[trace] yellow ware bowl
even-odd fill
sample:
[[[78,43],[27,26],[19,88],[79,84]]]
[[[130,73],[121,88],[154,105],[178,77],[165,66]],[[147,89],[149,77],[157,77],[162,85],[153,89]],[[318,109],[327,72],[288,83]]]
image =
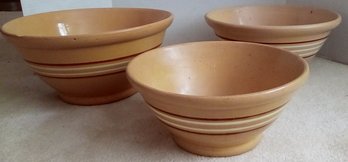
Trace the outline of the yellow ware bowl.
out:
[[[311,7],[284,5],[260,5],[258,6],[250,6],[232,7],[214,10],[206,14],[205,18],[207,22],[215,31],[216,35],[226,40],[233,40],[268,44],[288,50],[302,57],[307,58],[315,55],[320,49],[329,35],[329,33],[341,23],[341,17],[338,13],[323,9]],[[287,48],[287,46],[291,46],[291,48]]]
[[[254,43],[223,41],[214,41],[212,42],[200,42],[183,44],[151,50],[138,56],[130,62],[127,68],[127,74],[130,82],[140,93],[161,121],[163,121],[172,133],[178,145],[187,150],[198,154],[210,156],[224,156],[240,154],[253,148],[257,143],[263,130],[274,120],[282,106],[288,102],[295,91],[304,84],[309,74],[308,65],[301,57],[294,55],[287,51],[269,46]],[[278,112],[264,119],[256,117],[271,112]],[[211,120],[228,121],[215,127]],[[232,143],[223,143],[222,140],[229,141]],[[245,118],[244,122],[237,121]],[[255,120],[246,120],[253,117]],[[240,138],[240,142],[236,139],[231,138]]]
[[[5,38],[15,46],[29,65],[44,81],[57,90],[61,98],[69,103],[83,105],[90,105],[101,104],[115,101],[129,96],[135,93],[125,77],[125,69],[129,61],[135,56],[143,52],[160,46],[163,40],[165,31],[172,23],[173,17],[171,13],[163,10],[134,8],[95,8],[93,9],[80,9],[51,12],[17,18],[9,22],[2,26],[1,31]]]

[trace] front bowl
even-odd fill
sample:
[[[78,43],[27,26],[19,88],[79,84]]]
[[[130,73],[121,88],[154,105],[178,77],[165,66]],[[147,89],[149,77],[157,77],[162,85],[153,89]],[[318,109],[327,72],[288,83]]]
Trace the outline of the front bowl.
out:
[[[236,155],[250,150],[256,146],[261,137],[261,133],[276,119],[282,107],[290,100],[291,96],[305,81],[309,74],[308,65],[303,59],[284,50],[259,44],[227,41],[219,41],[215,42],[204,42],[190,43],[156,49],[138,56],[130,62],[127,68],[127,75],[134,88],[140,92],[144,99],[155,113],[158,118],[162,121],[172,134],[177,144],[184,149],[197,154],[209,156],[221,156]]]
[[[129,8],[97,8],[93,9],[81,9],[51,12],[17,18],[5,24],[1,29],[2,33],[8,41],[14,44],[29,65],[44,81],[57,90],[62,99],[70,103],[82,105],[90,105],[107,103],[123,98],[127,97],[135,93],[128,82],[125,76],[125,69],[131,58],[143,52],[160,46],[163,40],[165,31],[169,26],[173,19],[172,14],[166,11],[153,9]]]
[[[162,111],[186,117],[206,119],[225,119],[245,117],[251,116],[270,111],[282,106],[288,102],[292,93],[300,87],[305,81],[309,72],[307,63],[301,58],[286,51],[268,46],[250,43],[225,41],[217,42],[205,42],[191,43],[157,49],[150,51],[138,56],[130,62],[127,68],[128,77],[133,87],[139,91],[147,102],[154,107]]]
[[[258,6],[250,6],[234,7],[219,9],[207,13],[205,17],[207,22],[214,30],[217,36],[225,40],[234,40],[252,42],[268,44],[288,50],[304,58],[310,57],[316,54],[320,49],[329,35],[330,31],[338,26],[341,21],[341,16],[337,13],[328,10],[311,7],[284,5],[260,5]],[[286,46],[291,46],[290,48]]]

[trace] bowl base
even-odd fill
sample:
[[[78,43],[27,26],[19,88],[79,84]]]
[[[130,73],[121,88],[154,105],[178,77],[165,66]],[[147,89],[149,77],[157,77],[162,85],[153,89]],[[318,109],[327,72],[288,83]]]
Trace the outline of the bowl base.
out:
[[[224,147],[212,147],[200,145],[195,143],[191,143],[186,140],[182,140],[181,138],[174,137],[174,140],[178,146],[187,151],[194,154],[205,156],[218,157],[222,157],[239,155],[252,150],[261,141],[262,135],[260,135],[244,143],[237,145],[228,146]]]
[[[311,63],[313,59],[314,59],[316,55],[314,55],[307,57],[303,57],[303,59],[304,59],[309,63]]]
[[[70,104],[86,106],[97,105],[105,104],[114,102],[131,96],[137,92],[135,89],[131,88],[127,89],[122,92],[119,92],[117,93],[105,96],[91,96],[93,97],[87,96],[71,96],[63,94],[59,94],[59,97],[65,102]]]

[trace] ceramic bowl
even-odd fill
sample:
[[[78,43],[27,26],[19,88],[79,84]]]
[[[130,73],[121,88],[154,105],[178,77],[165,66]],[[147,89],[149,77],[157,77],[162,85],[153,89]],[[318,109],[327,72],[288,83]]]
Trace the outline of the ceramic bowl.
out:
[[[202,42],[190,43],[155,49],[138,56],[130,62],[127,68],[127,75],[134,88],[140,92],[144,99],[152,108],[155,113],[169,128],[178,144],[185,149],[198,154],[212,156],[220,156],[235,155],[252,149],[256,144],[264,127],[274,121],[278,113],[268,116],[262,116],[281,109],[290,99],[293,93],[304,84],[309,74],[308,65],[301,57],[294,55],[287,51],[269,46],[253,43],[226,41],[214,41],[212,42]],[[244,136],[248,136],[242,142],[223,144],[213,140],[218,137],[225,140],[233,140],[226,137]],[[195,135],[204,137],[197,137],[196,142],[191,141]],[[213,152],[218,147],[225,151]],[[210,144],[199,140],[208,139]],[[218,121],[225,123],[217,126]],[[215,124],[211,120],[218,120]],[[210,150],[205,153],[201,150]]]
[[[214,10],[206,14],[205,18],[207,22],[214,30],[217,36],[225,40],[233,40],[251,42],[268,44],[288,50],[304,58],[314,56],[320,49],[328,37],[330,32],[339,25],[341,21],[341,17],[338,13],[323,9],[311,7],[284,5],[261,5],[257,6],[251,6],[233,7]]]
[[[129,8],[96,8],[94,9],[80,9],[52,12],[23,17],[15,19],[3,25],[1,31],[5,38],[15,46],[29,65],[45,82],[58,91],[59,96],[65,101],[69,103],[81,105],[92,105],[112,102],[129,96],[135,93],[126,78],[125,71],[128,62],[135,56],[143,52],[156,48],[160,46],[164,37],[165,31],[172,22],[173,18],[172,14],[166,11],[153,9]]]

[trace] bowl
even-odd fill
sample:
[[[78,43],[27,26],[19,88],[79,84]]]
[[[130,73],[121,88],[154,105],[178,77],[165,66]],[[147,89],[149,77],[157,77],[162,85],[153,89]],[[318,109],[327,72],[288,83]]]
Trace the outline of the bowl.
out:
[[[144,53],[131,60],[127,68],[127,76],[132,85],[141,95],[156,115],[169,129],[178,145],[188,151],[202,155],[211,156],[225,156],[239,154],[250,150],[255,147],[260,138],[262,131],[274,121],[282,108],[290,99],[294,92],[302,86],[308,77],[309,71],[307,63],[301,57],[294,55],[287,51],[273,47],[254,43],[226,41],[210,41],[184,44],[155,49]],[[227,140],[232,143],[225,142]]]
[[[2,26],[1,31],[5,38],[16,47],[32,70],[39,75],[41,79],[56,90],[61,98],[68,103],[82,105],[91,105],[102,104],[116,101],[129,96],[136,92],[131,86],[127,80],[125,70],[128,62],[136,56],[146,51],[159,47],[162,43],[166,30],[172,22],[173,18],[171,13],[163,10],[139,8],[93,8],[91,9],[79,9],[51,12],[21,17],[8,22]]]
[[[339,25],[341,21],[341,17],[338,13],[323,9],[304,6],[282,5],[258,5],[256,6],[247,6],[233,7],[218,9],[209,12],[205,15],[206,21],[214,30],[217,36],[224,40],[242,41],[260,43],[271,45],[291,51],[291,52],[304,58],[309,58],[317,53],[327,39],[331,31]]]

